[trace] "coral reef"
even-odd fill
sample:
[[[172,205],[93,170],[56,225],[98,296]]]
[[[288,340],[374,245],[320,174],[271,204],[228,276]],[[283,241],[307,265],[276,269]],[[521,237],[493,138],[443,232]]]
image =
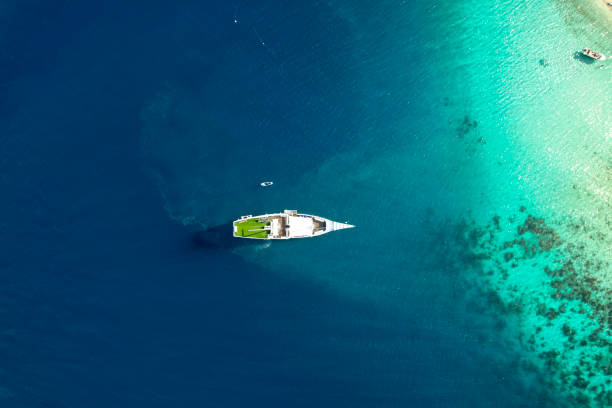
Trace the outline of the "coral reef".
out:
[[[471,260],[475,269],[480,271],[477,284],[487,288],[485,292],[490,304],[509,315],[517,316],[522,346],[534,359],[535,364],[541,367],[553,381],[558,390],[566,390],[574,406],[612,406],[612,290],[607,286],[605,277],[612,273],[607,248],[612,248],[609,238],[605,232],[588,226],[586,222],[573,220],[550,223],[546,220],[526,213],[526,207],[522,207],[505,222],[497,215],[485,226],[469,225],[463,233],[467,257]]]

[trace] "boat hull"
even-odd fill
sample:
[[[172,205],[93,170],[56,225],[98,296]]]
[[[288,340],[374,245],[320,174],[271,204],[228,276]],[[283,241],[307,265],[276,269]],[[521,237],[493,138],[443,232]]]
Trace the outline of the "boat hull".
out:
[[[233,236],[237,238],[264,240],[283,240],[295,238],[310,238],[326,234],[330,232],[354,227],[354,225],[333,221],[326,218],[308,214],[299,213],[295,210],[286,210],[282,213],[276,213],[253,216],[253,215],[244,216],[233,222]]]

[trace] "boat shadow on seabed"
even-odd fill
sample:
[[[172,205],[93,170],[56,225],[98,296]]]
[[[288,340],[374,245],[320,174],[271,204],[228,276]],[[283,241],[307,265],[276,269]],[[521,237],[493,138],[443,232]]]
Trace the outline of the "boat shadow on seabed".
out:
[[[191,241],[195,248],[199,249],[208,250],[231,249],[251,245],[261,244],[261,240],[238,239],[234,238],[232,233],[233,223],[230,221],[219,225],[210,227],[204,230],[192,232]]]
[[[585,55],[578,51],[576,51],[573,56],[574,59],[581,62],[585,64],[593,64],[598,61]]]

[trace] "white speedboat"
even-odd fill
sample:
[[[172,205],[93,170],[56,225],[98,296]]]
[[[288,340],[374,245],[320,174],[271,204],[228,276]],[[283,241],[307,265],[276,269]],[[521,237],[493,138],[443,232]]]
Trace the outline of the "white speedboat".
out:
[[[603,54],[595,51],[588,48],[585,48],[580,52],[584,55],[588,57],[592,58],[596,60],[602,61],[606,60],[606,56]]]
[[[268,181],[260,183],[261,186],[265,187],[275,184],[271,181]]]
[[[286,210],[282,213],[265,214],[257,216],[247,215],[233,222],[233,237],[256,239],[262,239],[266,240],[273,239],[305,238],[319,236],[334,231],[345,229],[356,227],[349,224],[336,222],[322,217],[311,215],[298,213],[297,210]]]

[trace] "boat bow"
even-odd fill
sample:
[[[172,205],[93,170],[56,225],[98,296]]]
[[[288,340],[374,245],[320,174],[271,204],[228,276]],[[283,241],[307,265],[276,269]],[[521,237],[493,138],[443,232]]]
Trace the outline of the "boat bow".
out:
[[[356,226],[347,223],[343,223],[332,221],[329,222],[329,227],[328,231],[334,231],[351,228],[353,228]]]

